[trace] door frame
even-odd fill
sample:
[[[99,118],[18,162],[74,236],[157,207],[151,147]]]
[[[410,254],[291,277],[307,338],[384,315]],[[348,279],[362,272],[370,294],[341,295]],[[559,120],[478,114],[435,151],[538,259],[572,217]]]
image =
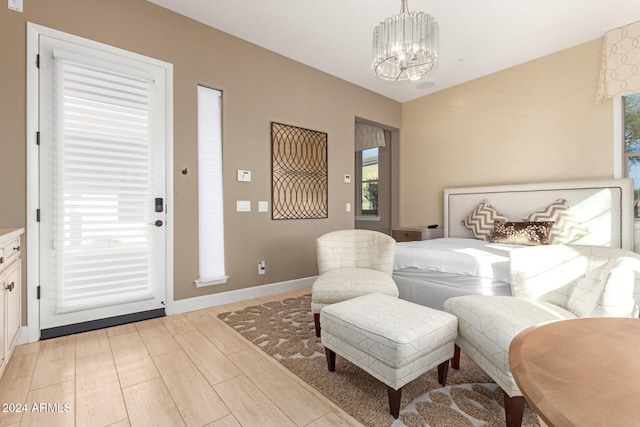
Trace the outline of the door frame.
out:
[[[26,268],[27,342],[35,342],[40,340],[40,312],[37,291],[40,276],[39,249],[40,233],[36,213],[39,206],[39,151],[37,143],[37,133],[39,129],[39,77],[36,59],[38,51],[39,36],[43,35],[78,42],[88,46],[115,53],[122,50],[108,45],[28,22],[27,31],[26,80],[27,84],[26,105],[26,201]],[[166,139],[165,152],[165,170],[166,190],[165,197],[166,215],[165,288],[165,313],[173,314],[174,285],[173,262],[174,247],[173,234],[174,229],[173,202],[173,65],[156,59],[152,61],[166,70],[165,97],[165,135]]]

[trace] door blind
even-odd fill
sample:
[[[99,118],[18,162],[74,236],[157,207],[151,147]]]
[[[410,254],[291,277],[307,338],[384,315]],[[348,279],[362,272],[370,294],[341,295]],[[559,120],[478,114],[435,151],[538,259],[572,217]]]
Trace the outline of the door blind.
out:
[[[136,70],[129,70],[62,52],[56,51],[54,55],[56,84],[54,156],[54,245],[57,258],[57,313],[64,313],[152,298],[153,269],[162,267],[152,265],[151,247],[155,246],[153,220],[153,160],[151,154],[152,80]]]

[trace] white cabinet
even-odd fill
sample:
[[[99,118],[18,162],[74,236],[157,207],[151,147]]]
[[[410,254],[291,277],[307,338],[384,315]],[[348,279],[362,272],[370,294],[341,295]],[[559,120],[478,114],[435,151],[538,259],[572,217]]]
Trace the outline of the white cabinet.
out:
[[[0,377],[3,372],[15,347],[21,328],[22,296],[22,282],[21,239],[24,229],[20,228],[0,228],[0,353]]]

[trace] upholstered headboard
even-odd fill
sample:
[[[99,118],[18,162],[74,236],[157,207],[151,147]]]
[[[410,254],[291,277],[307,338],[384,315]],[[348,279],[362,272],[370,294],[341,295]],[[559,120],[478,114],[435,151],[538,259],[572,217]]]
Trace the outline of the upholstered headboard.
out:
[[[559,182],[444,189],[444,236],[473,238],[471,232],[462,225],[462,221],[484,199],[511,221],[522,221],[524,216],[541,209],[558,199],[565,199],[578,219],[589,228],[589,233],[573,243],[617,247],[633,251],[633,182],[631,178],[602,180]]]

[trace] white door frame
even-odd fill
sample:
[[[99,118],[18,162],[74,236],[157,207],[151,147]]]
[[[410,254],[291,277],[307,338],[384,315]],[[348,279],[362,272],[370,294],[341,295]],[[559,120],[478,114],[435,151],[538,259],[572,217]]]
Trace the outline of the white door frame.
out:
[[[39,34],[70,40],[82,40],[83,44],[114,52],[120,50],[104,44],[92,41],[28,22],[27,27],[27,50],[26,79],[27,83],[26,142],[26,163],[27,193],[26,236],[27,248],[26,252],[27,292],[27,342],[34,342],[40,340],[40,324],[39,301],[37,295],[40,273],[39,264],[39,224],[35,213],[39,207],[39,164],[37,140],[37,133],[39,129],[38,93],[39,81],[37,63],[38,44]],[[159,66],[165,68],[166,74],[165,96],[166,100],[165,122],[166,144],[165,154],[166,162],[166,192],[165,196],[166,216],[166,257],[165,262],[166,290],[165,312],[170,315],[174,313],[173,298],[173,172],[173,65],[165,62],[154,60]]]

